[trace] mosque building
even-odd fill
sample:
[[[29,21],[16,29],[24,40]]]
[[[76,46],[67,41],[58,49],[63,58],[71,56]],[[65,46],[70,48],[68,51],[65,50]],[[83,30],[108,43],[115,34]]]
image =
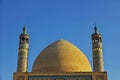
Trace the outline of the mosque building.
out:
[[[107,80],[107,72],[105,71],[104,70],[103,56],[102,49],[102,37],[100,33],[98,31],[96,26],[96,24],[94,28],[94,32],[91,36],[92,42],[92,48],[93,54],[92,52],[93,62],[93,70],[92,68],[89,61],[85,55],[81,50],[71,43],[65,40],[58,40],[52,43],[45,48],[36,58],[33,64],[31,72],[28,72],[27,70],[28,66],[28,62],[29,40],[29,36],[26,30],[26,27],[23,28],[23,32],[24,33],[20,34],[19,39],[18,58],[17,67],[17,71],[13,73],[13,80]]]

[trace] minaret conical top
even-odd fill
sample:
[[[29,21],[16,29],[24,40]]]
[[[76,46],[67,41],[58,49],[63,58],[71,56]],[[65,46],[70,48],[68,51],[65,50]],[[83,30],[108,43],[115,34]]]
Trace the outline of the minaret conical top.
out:
[[[23,34],[26,34],[27,33],[26,26],[24,24],[23,30]]]
[[[95,25],[94,29],[95,33],[98,33],[98,30],[96,24]]]

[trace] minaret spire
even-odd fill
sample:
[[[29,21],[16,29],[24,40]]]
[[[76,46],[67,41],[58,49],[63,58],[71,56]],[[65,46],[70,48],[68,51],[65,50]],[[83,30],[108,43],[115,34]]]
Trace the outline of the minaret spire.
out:
[[[27,33],[26,26],[24,24],[23,30],[23,34],[26,34]]]
[[[98,29],[96,25],[96,23],[94,29],[95,33],[98,33]]]

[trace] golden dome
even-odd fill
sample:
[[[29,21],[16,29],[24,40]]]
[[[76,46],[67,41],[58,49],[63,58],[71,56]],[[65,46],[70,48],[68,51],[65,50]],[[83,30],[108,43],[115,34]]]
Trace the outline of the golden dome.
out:
[[[87,58],[82,52],[81,50],[76,47],[72,44],[67,41],[63,40],[59,40],[55,42],[50,45],[41,52],[36,59],[34,63],[32,68],[32,72],[91,72],[92,70],[89,62]]]

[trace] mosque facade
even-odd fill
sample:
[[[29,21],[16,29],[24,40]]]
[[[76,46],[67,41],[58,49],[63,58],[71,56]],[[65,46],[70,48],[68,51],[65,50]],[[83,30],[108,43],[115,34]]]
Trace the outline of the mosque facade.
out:
[[[36,58],[33,64],[31,72],[28,72],[27,70],[28,66],[28,62],[29,40],[29,36],[26,30],[26,27],[23,28],[23,33],[20,34],[19,39],[18,57],[17,66],[17,71],[13,73],[13,80],[107,80],[107,72],[105,71],[104,70],[103,56],[102,49],[102,36],[98,31],[96,26],[96,24],[94,28],[94,32],[91,36],[92,44],[92,48],[93,66],[93,70],[92,68],[89,61],[86,56],[81,50],[71,43],[65,40],[58,40],[52,43],[45,48]]]

